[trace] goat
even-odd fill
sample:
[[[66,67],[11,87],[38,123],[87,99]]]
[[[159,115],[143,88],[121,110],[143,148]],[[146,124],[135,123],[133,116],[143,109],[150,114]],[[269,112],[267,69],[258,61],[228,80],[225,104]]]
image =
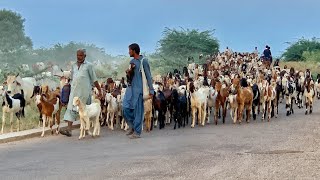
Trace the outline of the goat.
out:
[[[252,113],[253,115],[253,120],[256,120],[257,112],[257,110],[260,104],[260,93],[259,88],[257,84],[253,84],[252,89],[254,97],[253,95]]]
[[[240,125],[242,121],[243,110],[246,110],[246,122],[249,123],[250,121],[251,110],[253,102],[253,92],[251,88],[252,87],[247,87],[241,88],[240,84],[240,80],[239,78],[235,78],[232,83],[231,90],[231,91],[233,94],[237,94],[237,98],[236,98],[238,105],[238,112],[237,117],[239,121]]]
[[[226,85],[221,83],[219,80],[215,85],[215,88],[217,92],[217,96],[215,106],[216,107],[215,112],[215,123],[217,126],[218,122],[218,116],[220,108],[221,106],[222,114],[223,123],[225,123],[226,113],[226,105],[227,99],[229,95],[228,87],[226,87]]]
[[[126,121],[124,120],[123,115],[122,107],[124,96],[126,92],[126,88],[122,88],[121,91],[121,101],[119,103],[120,106],[119,107],[122,118],[121,127],[122,130],[123,128],[126,132],[129,128],[129,127]],[[152,107],[152,104],[151,105]]]
[[[180,112],[180,117],[183,121],[183,126],[184,128],[187,123],[188,125],[188,103],[186,87],[184,86],[180,86],[179,89],[178,93],[179,93]]]
[[[150,132],[151,131],[152,121],[152,99],[147,99],[149,100],[145,100],[144,103],[144,116],[146,127],[146,132]]]
[[[268,121],[270,121],[272,112],[272,105],[276,105],[274,104],[273,104],[276,98],[276,90],[274,86],[270,84],[269,83],[267,80],[264,80],[263,85],[263,92],[262,90],[261,94],[264,98],[263,111],[262,117],[262,121],[264,120],[266,115],[267,115]]]
[[[230,93],[228,97],[229,105],[230,112],[230,116],[233,121],[234,125],[236,123],[237,119],[238,104],[237,99],[237,94],[234,94]]]
[[[216,104],[218,92],[212,87],[210,87],[209,92],[208,103],[207,108],[208,106],[208,118],[207,123],[210,123],[210,115],[212,108],[218,108],[220,107],[216,107]],[[214,121],[216,121],[215,116],[214,117]]]
[[[82,102],[81,101],[79,97],[74,97],[73,102],[73,106],[77,107],[77,108],[79,112],[80,120],[80,133],[79,140],[85,137],[85,131],[87,131],[89,135],[94,136],[92,137],[99,136],[100,134],[100,124],[99,119],[101,111],[100,100],[96,99],[94,99],[94,101],[92,104],[88,105],[86,105]],[[90,130],[90,121],[93,121],[93,125],[94,127],[93,134]]]
[[[52,128],[55,123],[56,122],[52,119],[55,119],[57,124],[56,134],[59,134],[60,117],[61,107],[60,99],[57,97],[50,99],[46,99],[47,96],[44,94],[40,95],[37,95],[36,98],[36,103],[41,105],[41,111],[43,122],[43,130],[41,136],[42,137],[44,137],[44,134],[46,123],[50,124],[51,134],[53,134],[53,130]]]
[[[118,109],[118,105],[117,100],[115,97],[113,97],[111,93],[107,93],[105,98],[106,100],[105,104],[106,103],[108,103],[107,110],[107,116],[106,121],[108,125],[108,127],[112,130],[114,130],[114,117],[115,115],[118,116],[117,113]],[[109,122],[109,117],[110,119],[110,125]]]
[[[285,115],[289,116],[289,115],[294,113],[293,108],[293,101],[295,97],[294,98],[294,93],[296,88],[296,84],[290,79],[289,80],[286,78],[287,80],[284,88],[284,92],[286,101],[286,106],[287,114]]]
[[[209,87],[203,87],[196,91],[195,88],[194,84],[191,81],[190,85],[191,99],[192,119],[192,122],[191,127],[194,128],[195,124],[196,112],[198,112],[198,120],[201,124],[203,127],[205,124],[206,113],[207,107],[207,101],[209,93]]]
[[[152,85],[154,86],[155,91],[155,95],[153,98],[153,105],[154,107],[153,112],[153,116],[155,124],[156,127],[159,120],[159,129],[161,129],[165,127],[165,116],[167,109],[167,103],[166,98],[162,90],[164,90],[157,84]]]
[[[306,110],[305,113],[307,116],[308,112],[308,107],[310,108],[309,113],[310,114],[312,114],[313,103],[313,99],[315,95],[314,86],[311,82],[312,80],[309,76],[306,80],[305,85],[304,84],[305,88],[304,94]]]
[[[316,85],[315,83],[316,88],[315,86],[317,98],[320,99],[320,74],[317,74]]]
[[[174,89],[172,92],[172,98],[173,114],[173,118],[175,122],[174,129],[176,129],[177,122],[178,124],[178,128],[183,127],[181,126],[185,127],[187,116],[187,103],[186,90],[182,88],[179,87],[179,93],[177,89]]]
[[[3,96],[2,110],[3,114],[2,115],[2,126],[1,133],[2,135],[4,131],[4,127],[6,119],[6,113],[9,113],[10,115],[10,126],[11,124],[10,132],[13,132],[13,114],[15,114],[17,118],[18,122],[18,126],[17,131],[20,131],[20,119],[21,117],[25,117],[24,110],[26,103],[25,99],[24,98],[24,94],[23,90],[21,90],[21,94],[19,93],[18,93],[11,97],[8,94],[5,90]]]

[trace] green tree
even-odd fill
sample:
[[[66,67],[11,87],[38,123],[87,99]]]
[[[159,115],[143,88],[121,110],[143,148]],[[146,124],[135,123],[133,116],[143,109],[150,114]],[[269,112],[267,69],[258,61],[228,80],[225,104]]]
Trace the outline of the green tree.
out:
[[[306,60],[305,56],[302,55],[305,53],[311,53],[320,50],[320,41],[316,38],[312,38],[311,40],[302,38],[297,41],[298,42],[290,43],[289,43],[290,45],[282,55],[283,59],[289,61],[302,61]]]
[[[191,29],[185,29],[187,30],[181,28],[181,30],[166,28],[163,33],[163,38],[159,42],[158,54],[153,57],[157,60],[153,62],[153,66],[160,67],[162,68],[161,72],[164,72],[168,70],[176,68],[180,69],[187,64],[187,58],[192,57],[200,63],[204,61],[203,58],[200,62],[198,58],[200,54],[206,55],[215,53],[219,51],[219,43],[217,39],[213,36],[214,30],[199,31],[195,29],[189,30]]]
[[[12,53],[18,50],[25,49],[32,49],[32,42],[30,38],[25,35],[24,29],[24,25],[25,19],[23,19],[21,15],[15,12],[8,10],[2,9],[4,10],[0,10],[0,51],[4,53],[8,53],[10,52]]]

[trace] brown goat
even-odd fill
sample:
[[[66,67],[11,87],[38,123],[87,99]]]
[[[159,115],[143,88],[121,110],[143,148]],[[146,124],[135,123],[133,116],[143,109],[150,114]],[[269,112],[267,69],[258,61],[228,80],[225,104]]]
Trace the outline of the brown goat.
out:
[[[47,100],[45,94],[41,94],[43,95],[38,95],[36,96],[36,100],[37,104],[39,104],[41,111],[43,122],[43,131],[41,137],[44,137],[44,131],[47,120],[49,125],[50,122],[50,126],[51,132],[53,135],[53,130],[52,128],[54,124],[53,116],[55,118],[57,125],[56,134],[60,133],[59,132],[60,118],[61,107],[62,108],[60,101],[58,97],[52,98],[54,99]]]

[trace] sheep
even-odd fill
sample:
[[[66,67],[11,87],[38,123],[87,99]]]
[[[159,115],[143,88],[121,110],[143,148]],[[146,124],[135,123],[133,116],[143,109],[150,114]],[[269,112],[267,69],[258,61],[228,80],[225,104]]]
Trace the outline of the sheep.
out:
[[[56,121],[57,125],[56,134],[59,134],[60,116],[61,108],[62,108],[59,97],[56,97],[48,100],[46,97],[48,97],[44,94],[40,95],[37,95],[36,98],[36,104],[40,104],[43,123],[43,130],[41,136],[42,137],[44,137],[46,123],[50,124],[51,134],[53,134],[53,130],[52,128],[55,123],[53,119],[53,117]]]
[[[18,126],[17,131],[20,131],[20,118],[25,116],[24,114],[24,110],[26,103],[25,99],[24,98],[24,93],[22,89],[21,92],[22,93],[18,93],[11,97],[12,96],[9,96],[7,92],[2,89],[3,93],[2,95],[3,97],[2,109],[3,113],[2,120],[2,125],[1,134],[3,134],[4,130],[5,120],[6,122],[5,116],[6,118],[6,113],[9,113],[10,115],[10,123],[11,127],[10,132],[13,132],[13,114],[17,114],[16,115],[18,122]]]
[[[79,97],[74,97],[73,102],[73,106],[75,106],[78,110],[80,117],[80,133],[79,140],[85,137],[85,131],[87,131],[89,135],[93,136],[91,137],[99,136],[100,134],[100,124],[99,119],[101,111],[101,109],[100,100],[96,99],[94,99],[94,101],[92,104],[88,105],[86,105],[82,102],[81,101]],[[90,130],[90,121],[93,121],[94,127],[93,134]]]

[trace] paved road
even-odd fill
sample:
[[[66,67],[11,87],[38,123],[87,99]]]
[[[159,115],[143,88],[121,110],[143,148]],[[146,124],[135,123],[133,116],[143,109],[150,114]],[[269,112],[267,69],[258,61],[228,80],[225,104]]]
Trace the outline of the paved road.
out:
[[[225,125],[221,124],[217,126],[210,124],[204,127],[179,129],[174,131],[171,127],[161,131],[156,130],[149,134],[143,134],[143,138],[135,140],[130,140],[120,131],[110,132],[110,130],[103,129],[101,137],[94,139],[90,137],[80,141],[76,139],[80,131],[74,131],[74,136],[70,138],[60,136],[48,136],[44,138],[37,138],[0,145],[0,179],[100,179],[199,179],[203,180],[222,179],[320,179],[320,153],[319,149],[320,139],[320,106],[316,105],[314,109],[314,114],[305,116],[302,110],[296,109],[296,114],[288,118],[281,112],[280,117],[269,122],[253,121],[249,124],[235,125],[231,124],[230,117]],[[280,106],[284,110],[284,103]]]

